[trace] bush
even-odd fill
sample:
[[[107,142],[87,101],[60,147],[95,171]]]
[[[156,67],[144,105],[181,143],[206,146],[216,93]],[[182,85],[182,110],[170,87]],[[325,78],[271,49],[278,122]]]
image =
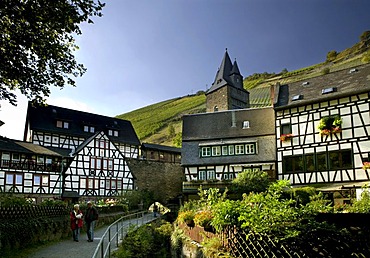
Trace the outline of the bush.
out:
[[[213,213],[209,210],[201,210],[196,213],[194,217],[194,221],[195,225],[197,225],[203,227],[209,227],[213,217]]]
[[[135,228],[131,228],[125,238],[122,245],[119,249],[114,255],[114,257],[121,258],[127,258],[131,257],[142,258],[150,257],[157,258],[163,258],[170,257],[170,240],[172,232],[172,227],[169,222],[161,221],[148,224],[142,226],[136,229]]]

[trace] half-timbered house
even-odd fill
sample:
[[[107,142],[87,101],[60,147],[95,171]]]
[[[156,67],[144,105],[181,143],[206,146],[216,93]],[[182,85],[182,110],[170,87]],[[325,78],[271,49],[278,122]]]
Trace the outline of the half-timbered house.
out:
[[[72,158],[69,155],[69,151],[57,148],[45,147],[26,142],[0,137],[0,192],[4,192],[19,194],[35,200],[33,201],[41,201],[45,199],[56,198],[60,198],[63,190],[61,180],[66,169]]]
[[[35,145],[62,150],[68,153],[71,160],[63,175],[62,182],[56,182],[62,185],[63,197],[78,198],[76,197],[93,198],[110,197],[128,190],[134,189],[134,177],[126,163],[126,158],[132,158],[137,159],[139,155],[140,142],[133,128],[131,122],[124,120],[78,111],[49,105],[45,106],[34,106],[29,103],[26,121],[24,139],[31,142]]]
[[[337,188],[344,188],[349,185],[359,187],[365,182],[369,182],[369,176],[370,170],[363,165],[370,159],[370,70],[370,63],[349,69],[338,71],[301,81],[287,84],[277,85],[275,93],[276,98],[274,105],[276,113],[276,119],[278,174],[278,179],[287,179],[294,185],[310,185],[333,188],[337,182]]]
[[[227,186],[227,181],[235,178],[242,171],[267,171],[271,178],[275,178],[276,147],[275,142],[276,137],[274,128],[275,120],[272,106],[261,108],[250,108],[249,99],[249,92],[243,88],[242,79],[236,61],[232,66],[227,50],[218,71],[215,80],[212,86],[206,94],[207,113],[188,115],[183,116],[182,147],[182,164],[187,182],[183,182],[183,191],[185,195],[196,194],[201,183],[203,188],[214,187],[222,189]]]

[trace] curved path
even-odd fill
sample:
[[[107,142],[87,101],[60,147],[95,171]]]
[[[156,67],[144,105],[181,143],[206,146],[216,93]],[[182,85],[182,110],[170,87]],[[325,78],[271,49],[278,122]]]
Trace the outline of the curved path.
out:
[[[80,236],[79,242],[74,242],[72,239],[62,240],[54,244],[42,247],[29,254],[28,258],[91,258],[93,255],[102,237],[109,225],[106,225],[95,230],[94,235],[94,242],[88,242],[86,233],[82,233]],[[143,217],[145,218],[127,220],[123,223],[132,224],[139,224],[139,225],[147,223],[155,219],[152,214],[148,214]]]

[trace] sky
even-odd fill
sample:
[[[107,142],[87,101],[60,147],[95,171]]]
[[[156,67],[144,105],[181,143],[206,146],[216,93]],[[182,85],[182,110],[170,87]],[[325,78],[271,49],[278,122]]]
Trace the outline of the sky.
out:
[[[60,90],[52,86],[51,94],[47,101],[48,104],[107,116],[114,116],[132,111],[159,102],[196,93],[200,90],[207,90],[212,84],[226,48],[231,59],[237,61],[241,74],[245,77],[255,73],[272,72],[279,73],[285,68],[291,71],[326,61],[327,52],[334,50],[339,52],[357,43],[361,34],[370,29],[370,0],[130,0],[108,0],[103,10],[103,17],[93,19],[95,24],[81,24],[82,35],[76,36],[76,42],[80,49],[75,54],[77,61],[87,67],[87,72],[80,78],[76,78],[76,87],[68,86]],[[0,129],[0,135],[12,139],[23,140],[23,136],[27,109],[27,99],[18,93],[18,105],[15,107],[0,100],[0,120],[6,123]]]

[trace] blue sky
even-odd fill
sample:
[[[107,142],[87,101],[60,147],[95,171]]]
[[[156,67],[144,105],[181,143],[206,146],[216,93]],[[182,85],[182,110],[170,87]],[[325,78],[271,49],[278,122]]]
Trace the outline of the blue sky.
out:
[[[77,37],[76,41],[80,48],[76,53],[77,60],[85,65],[87,72],[83,77],[77,79],[77,87],[66,87],[62,90],[54,89],[48,100],[49,104],[110,116],[114,116],[162,101],[195,93],[210,88],[226,47],[232,60],[236,58],[241,73],[245,77],[254,73],[271,72],[277,73],[286,68],[290,71],[315,64],[324,61],[328,52],[332,50],[341,51],[357,43],[362,32],[370,29],[370,1],[366,0],[172,0],[109,0],[103,10],[104,17],[94,19],[95,24],[82,24],[82,35]],[[0,120],[6,123],[0,129],[0,135],[19,140],[23,137],[27,100],[20,95],[17,108],[1,101]]]

